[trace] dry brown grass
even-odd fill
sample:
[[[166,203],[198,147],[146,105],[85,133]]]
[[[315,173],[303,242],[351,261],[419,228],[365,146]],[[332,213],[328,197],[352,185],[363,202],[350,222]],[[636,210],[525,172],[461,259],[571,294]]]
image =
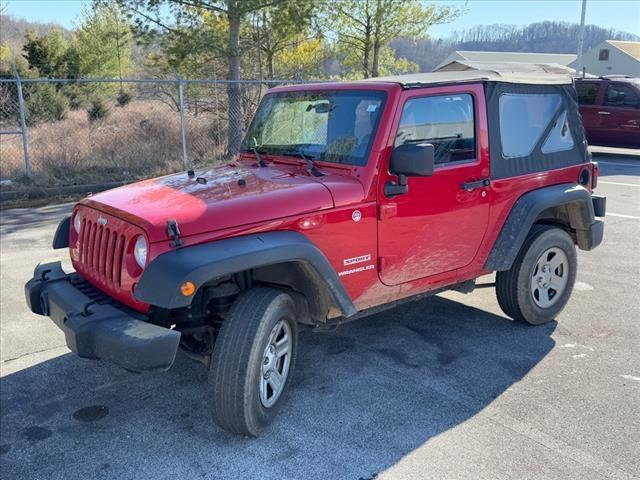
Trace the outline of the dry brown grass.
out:
[[[110,106],[110,114],[107,118],[91,123],[85,110],[71,111],[63,121],[38,125],[29,129],[29,144],[33,175],[28,183],[44,186],[81,185],[90,183],[141,179],[183,170],[179,117],[178,113],[167,105],[158,101],[146,100],[133,102],[124,107]],[[225,149],[220,137],[224,138],[227,131],[223,123],[218,129],[217,119],[210,114],[194,116],[187,115],[187,139],[189,157],[196,166],[214,162],[220,158]],[[18,180],[17,186],[24,185],[24,165],[21,136],[0,136],[0,177]]]

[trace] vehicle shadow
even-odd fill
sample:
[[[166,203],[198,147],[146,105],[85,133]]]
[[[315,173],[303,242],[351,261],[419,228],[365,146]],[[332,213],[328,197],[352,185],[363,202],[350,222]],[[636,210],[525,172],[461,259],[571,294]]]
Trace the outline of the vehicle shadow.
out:
[[[523,326],[498,316],[436,296],[348,324],[328,333],[302,332],[298,362],[288,402],[269,430],[257,439],[238,438],[211,424],[206,407],[206,368],[181,356],[167,373],[135,374],[67,354],[6,376],[0,380],[1,419],[0,466],[4,478],[257,478],[373,478],[434,437],[467,421],[531,371],[555,345],[551,335],[556,327],[555,321],[540,327]]]

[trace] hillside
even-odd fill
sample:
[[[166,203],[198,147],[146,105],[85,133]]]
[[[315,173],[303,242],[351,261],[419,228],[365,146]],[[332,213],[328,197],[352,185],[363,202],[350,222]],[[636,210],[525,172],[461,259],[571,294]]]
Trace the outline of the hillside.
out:
[[[562,22],[540,22],[521,27],[510,25],[480,25],[468,30],[454,33],[451,37],[444,39],[430,39],[415,41],[404,39],[394,40],[391,45],[395,50],[397,56],[406,58],[419,64],[421,71],[430,71],[450,53],[455,50],[532,52],[545,53],[577,53],[579,25]],[[606,29],[593,25],[588,25],[585,29],[584,47],[585,51],[606,40],[640,40],[638,35],[611,29]]]
[[[579,25],[565,22],[555,22],[547,21],[527,25],[522,27],[501,24],[491,25],[479,25],[467,30],[456,32],[449,37],[442,39],[429,38],[421,40],[412,40],[400,38],[390,42],[396,56],[417,63],[422,71],[430,71],[448,55],[455,50],[503,51],[553,53],[576,53],[577,49]],[[32,31],[39,35],[43,35],[53,28],[58,28],[70,37],[72,32],[54,23],[43,24],[15,18],[8,15],[0,15],[0,44],[9,47],[9,59],[21,55],[22,47],[26,33]],[[593,25],[587,25],[585,32],[585,51],[605,40],[640,40],[638,35],[611,29],[606,29]],[[138,75],[143,74],[145,61],[149,51],[149,46],[134,44],[134,62]]]
[[[26,33],[30,30],[39,36],[45,34],[53,28],[57,28],[64,32],[69,38],[72,32],[57,24],[53,23],[41,23],[28,21],[24,19],[13,17],[9,15],[0,15],[0,44],[9,48],[9,57],[13,58],[17,55],[21,54],[22,47]]]

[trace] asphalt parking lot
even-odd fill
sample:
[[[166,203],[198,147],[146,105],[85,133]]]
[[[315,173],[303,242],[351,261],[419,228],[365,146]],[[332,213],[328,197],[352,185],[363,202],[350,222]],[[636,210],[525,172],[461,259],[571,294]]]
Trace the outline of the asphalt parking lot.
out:
[[[547,478],[558,479],[640,478],[640,197],[640,158],[599,155],[601,170],[598,192],[608,197],[605,242],[594,252],[579,252],[579,270],[573,298],[555,322],[539,327],[526,327],[508,320],[498,308],[493,289],[480,289],[469,295],[447,293],[348,324],[332,332],[302,335],[298,365],[289,402],[270,429],[257,439],[244,439],[225,433],[210,422],[206,408],[206,367],[181,356],[167,373],[133,374],[112,366],[77,358],[66,349],[62,333],[46,318],[33,315],[26,309],[22,288],[37,262],[58,256],[49,245],[58,220],[71,209],[69,205],[2,211],[1,252],[0,476],[4,479],[159,479],[168,478],[253,479],[503,479]]]

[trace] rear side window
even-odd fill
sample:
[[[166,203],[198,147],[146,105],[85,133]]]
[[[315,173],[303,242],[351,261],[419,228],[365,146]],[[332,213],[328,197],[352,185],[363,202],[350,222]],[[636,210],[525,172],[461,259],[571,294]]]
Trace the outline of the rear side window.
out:
[[[544,154],[573,149],[574,143],[570,130],[567,116],[567,112],[565,109],[557,119],[553,127],[541,148],[542,153]]]
[[[408,99],[404,106],[394,145],[397,146],[409,143],[432,143],[435,148],[435,160],[437,164],[442,164],[475,159],[475,130],[473,97],[469,94],[455,94]]]
[[[591,105],[595,104],[597,95],[599,89],[599,85],[595,83],[589,83],[582,82],[576,83],[576,87],[578,98],[579,104],[584,105]]]
[[[608,86],[604,104],[611,106],[633,107],[638,104],[638,99],[636,94],[633,89],[625,85],[617,84],[613,84]]]
[[[560,94],[527,94],[505,93],[500,96],[499,103],[500,128],[503,156],[507,158],[529,156],[560,108],[562,102]]]

